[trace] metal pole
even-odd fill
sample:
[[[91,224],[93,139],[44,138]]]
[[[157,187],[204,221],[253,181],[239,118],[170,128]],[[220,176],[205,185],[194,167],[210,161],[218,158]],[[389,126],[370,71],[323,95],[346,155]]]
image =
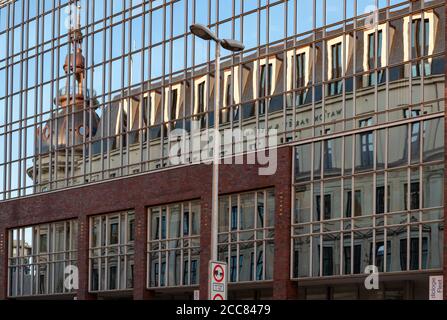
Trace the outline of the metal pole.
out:
[[[219,130],[220,122],[220,46],[220,42],[216,42],[215,78],[215,95],[214,118],[214,133],[213,140],[214,138],[213,159],[213,170],[212,193],[212,204],[211,227],[211,261],[217,261],[218,255],[218,204],[219,166],[220,134]]]

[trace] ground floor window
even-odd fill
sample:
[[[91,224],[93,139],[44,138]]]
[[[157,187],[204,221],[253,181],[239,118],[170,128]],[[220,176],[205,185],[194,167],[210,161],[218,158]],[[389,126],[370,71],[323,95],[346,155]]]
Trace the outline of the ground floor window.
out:
[[[48,295],[72,293],[75,287],[71,284],[65,285],[64,281],[66,272],[70,266],[76,266],[77,260],[78,224],[76,220],[59,222],[33,226],[9,230],[8,253],[8,289],[9,287],[8,295],[11,297],[20,297],[42,295]]]
[[[90,286],[89,288],[91,292],[99,292],[121,290],[129,290],[133,288],[134,284],[134,246],[135,222],[134,211],[123,212],[92,217],[90,219],[90,248],[89,252],[90,268]]]
[[[274,236],[275,202],[275,194],[273,189],[264,190],[238,194],[229,195],[220,197],[219,204],[219,237],[218,241],[219,249],[219,260],[228,262],[229,282],[238,282],[272,280],[273,276]]]
[[[199,281],[200,253],[200,201],[190,201],[186,202],[154,207],[149,209],[148,214],[148,250],[147,254],[148,262],[148,288],[198,285]]]

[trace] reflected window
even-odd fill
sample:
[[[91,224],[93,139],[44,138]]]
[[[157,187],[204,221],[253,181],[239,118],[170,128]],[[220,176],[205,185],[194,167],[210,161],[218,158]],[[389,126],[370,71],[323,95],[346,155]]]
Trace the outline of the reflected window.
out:
[[[331,247],[323,247],[323,276],[329,276],[333,275],[334,266],[333,255],[333,248]]]
[[[200,114],[199,119],[201,128],[204,128],[206,124],[206,119],[204,114],[203,114],[205,111],[205,83],[207,82],[200,82],[202,83],[198,84],[198,113]]]
[[[327,170],[331,170],[333,167],[333,156],[334,158],[333,151],[333,140],[325,140],[324,143],[324,150],[325,148],[324,157],[324,169]]]
[[[354,255],[353,267],[352,272],[354,274],[358,274],[360,273],[361,265],[361,258],[362,246],[360,245],[354,245],[353,251]],[[351,246],[348,246],[344,247],[344,264],[345,274],[351,274],[351,265],[352,261]]]
[[[256,280],[259,281],[263,279],[263,264],[264,266],[263,259],[263,252],[261,249],[258,253],[258,255],[256,265]]]
[[[238,220],[238,207],[237,205],[233,205],[231,209],[231,230],[237,230],[238,226],[237,222]]]
[[[332,61],[332,65],[330,66],[332,70],[332,79],[337,79],[342,77],[342,44],[341,42],[331,46]],[[340,80],[332,82],[329,85],[329,95],[338,95],[342,93],[342,82],[343,81]]]
[[[429,54],[430,27],[429,19],[424,19],[424,23],[421,19],[413,19],[412,22],[412,31],[411,45],[412,59],[418,59]],[[412,65],[412,77],[420,77],[424,72],[426,76],[431,74],[430,64],[422,61],[418,61]]]
[[[383,186],[378,186],[380,187],[376,187],[376,212],[377,214],[381,214],[385,212],[385,187]]]
[[[274,64],[270,63],[269,64],[265,64],[261,66],[259,88],[259,99],[260,97],[259,106],[259,114],[261,115],[265,114],[266,108],[266,100],[261,98],[271,95],[272,81],[272,73],[273,65]]]
[[[360,143],[360,160],[361,164],[360,165],[362,169],[372,168],[374,164],[374,143],[373,132],[372,131],[368,132],[364,132],[359,135]],[[372,125],[372,120],[370,117],[369,119],[361,120],[360,123],[360,127],[366,127]]]
[[[303,88],[307,85],[306,82],[306,57],[304,52],[296,55],[295,61],[296,71],[296,88]],[[304,104],[306,99],[306,89],[302,89],[297,91],[296,98],[296,103],[298,106]]]
[[[363,215],[362,214],[362,194],[361,190],[357,190],[355,191],[354,204],[354,213],[355,217]],[[348,190],[347,194],[346,205],[346,209],[345,216],[349,218],[352,217],[352,192]]]
[[[116,222],[110,224],[110,234],[109,232],[110,239],[109,244],[114,245],[114,244],[118,244],[119,232],[118,227],[118,223]]]
[[[421,126],[420,122],[415,122],[411,124],[411,156],[412,162],[416,161],[417,162],[419,161],[420,155],[420,150]],[[420,116],[420,110],[414,109],[411,110],[407,108],[403,110],[404,114],[404,118],[409,119],[407,118],[412,118]]]
[[[176,119],[177,111],[178,105],[177,107],[178,97],[178,91],[177,89],[173,89],[171,90],[170,105],[171,103],[170,110],[170,119],[171,121]]]
[[[325,196],[324,194],[324,200],[323,204],[324,208],[324,220],[330,220],[331,218],[332,207],[331,200],[331,196],[330,194],[326,194]],[[317,217],[317,221],[321,221],[321,197],[320,195],[316,195],[316,205]]]
[[[236,282],[237,272],[236,273],[237,267],[237,256],[231,256],[230,265],[230,282]]]
[[[420,186],[419,182],[412,182],[411,184],[409,197],[410,195],[410,210],[415,210],[420,208],[420,200],[419,202],[420,197],[419,194]],[[404,185],[404,193],[405,197],[403,197],[402,201],[404,201],[404,210],[408,210],[407,198],[408,192],[408,185],[406,182]]]
[[[422,246],[421,250],[422,256],[421,255],[422,262],[422,266],[419,266],[419,258],[420,238],[410,238],[409,255],[409,270],[417,270],[426,268],[427,264],[428,250],[428,238],[422,238]],[[407,256],[408,252],[407,243],[407,239],[400,239],[400,263],[402,272],[407,270],[407,262],[408,258]]]
[[[376,250],[375,254],[376,260],[375,266],[379,269],[379,272],[384,272],[385,270],[385,243],[383,242],[377,242],[375,251]],[[387,266],[386,270],[390,272],[391,262],[391,241],[387,241],[387,245],[386,256]],[[372,259],[373,256],[371,252],[370,257]],[[373,265],[372,261],[369,262],[371,263],[369,264]],[[374,244],[371,244],[371,249],[373,245]]]
[[[382,68],[382,57],[383,35],[383,31],[379,30],[377,33],[377,46],[376,43],[376,34],[374,33],[368,35],[368,70],[372,70],[376,68],[376,62],[377,64],[377,68]],[[383,74],[383,70],[377,72],[371,72],[368,76],[368,85],[370,86],[375,85],[377,81],[378,83],[382,82]]]

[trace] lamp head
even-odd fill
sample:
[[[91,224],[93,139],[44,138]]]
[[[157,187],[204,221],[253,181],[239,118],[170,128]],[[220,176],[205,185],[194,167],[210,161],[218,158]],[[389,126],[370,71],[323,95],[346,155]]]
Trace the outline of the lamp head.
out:
[[[207,27],[201,24],[194,24],[190,26],[190,31],[196,36],[202,39],[207,41],[212,40],[219,42],[219,40],[215,34]]]
[[[225,49],[234,52],[239,52],[244,50],[245,48],[244,44],[242,42],[235,40],[229,39],[225,39],[221,41],[221,46]]]

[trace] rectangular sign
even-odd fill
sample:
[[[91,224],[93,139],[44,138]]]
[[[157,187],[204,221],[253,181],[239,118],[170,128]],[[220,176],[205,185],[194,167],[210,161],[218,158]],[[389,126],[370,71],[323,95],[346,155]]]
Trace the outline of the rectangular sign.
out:
[[[200,300],[200,291],[198,290],[194,290],[194,300]]]
[[[443,276],[430,276],[429,283],[430,283],[429,292],[430,300],[443,300],[443,283],[444,279]]]
[[[209,300],[227,300],[227,264],[222,262],[210,262],[209,279]]]

